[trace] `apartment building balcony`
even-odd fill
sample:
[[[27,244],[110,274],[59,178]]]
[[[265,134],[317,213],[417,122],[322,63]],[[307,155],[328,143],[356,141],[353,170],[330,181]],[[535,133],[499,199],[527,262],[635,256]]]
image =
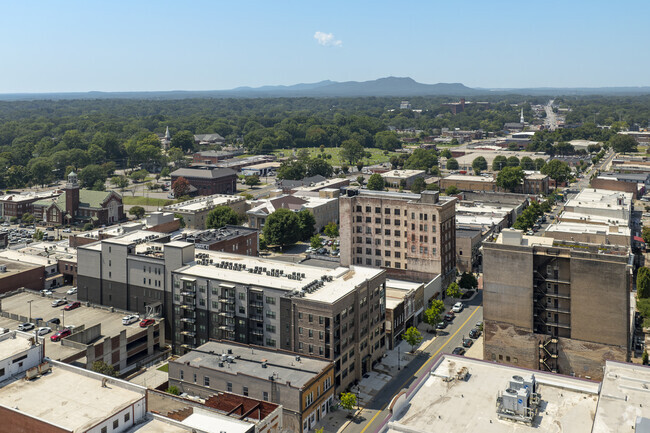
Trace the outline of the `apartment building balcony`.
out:
[[[235,328],[235,326],[230,324],[224,324],[219,326],[219,329],[222,330],[234,332]]]
[[[260,315],[254,314],[256,315],[251,315],[250,318],[253,321],[259,322],[263,322],[264,321],[264,317],[261,315]]]
[[[220,311],[218,314],[223,317],[232,318],[234,318],[235,317],[235,313],[232,311]]]
[[[261,301],[250,301],[249,304],[250,306],[258,308],[262,308],[264,307],[264,303]]]
[[[546,311],[550,312],[561,313],[570,314],[571,312],[569,308],[559,307],[551,306],[547,306],[546,309]]]
[[[187,285],[182,288],[183,293],[184,292],[187,292],[196,293],[196,289],[195,287],[190,285]]]
[[[187,323],[194,324],[196,320],[195,318],[184,317],[179,320],[182,322]]]
[[[182,306],[181,304],[181,309],[185,310],[189,310],[193,311],[196,310],[196,306],[192,304],[183,304]]]
[[[192,331],[183,331],[182,330],[181,335],[191,337],[195,337],[196,333]]]
[[[228,304],[234,304],[235,302],[235,298],[233,297],[220,296],[219,298],[219,302],[221,303]]]
[[[185,290],[180,292],[181,296],[188,297],[192,297],[192,298],[196,297],[196,293],[192,291],[187,291]]]
[[[262,336],[264,335],[264,331],[263,330],[255,329],[251,331],[252,334],[256,336]]]

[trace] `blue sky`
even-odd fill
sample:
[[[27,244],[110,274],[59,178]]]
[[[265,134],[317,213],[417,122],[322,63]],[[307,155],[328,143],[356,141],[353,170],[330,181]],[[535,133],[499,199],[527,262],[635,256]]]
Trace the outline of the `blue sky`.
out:
[[[650,1],[489,1],[485,0],[423,1],[243,1],[103,1],[3,1],[0,8],[0,93],[81,91],[202,90],[334,80],[368,80],[388,76],[409,76],[423,83],[460,82],[472,87],[613,86],[650,86],[650,58],[648,54]]]

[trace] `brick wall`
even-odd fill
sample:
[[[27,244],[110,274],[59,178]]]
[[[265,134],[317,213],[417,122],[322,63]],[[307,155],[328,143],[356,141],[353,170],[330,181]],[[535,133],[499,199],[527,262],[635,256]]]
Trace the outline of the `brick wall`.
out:
[[[62,429],[42,421],[4,407],[0,407],[0,429],[0,433],[71,433],[71,430]]]

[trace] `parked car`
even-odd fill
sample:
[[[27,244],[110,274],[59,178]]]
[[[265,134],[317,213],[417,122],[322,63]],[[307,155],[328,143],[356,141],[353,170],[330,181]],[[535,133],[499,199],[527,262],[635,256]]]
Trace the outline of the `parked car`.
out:
[[[123,325],[129,325],[136,322],[140,319],[138,315],[131,315],[123,317],[122,321]]]
[[[452,354],[457,355],[464,355],[466,351],[465,350],[463,347],[456,347],[452,352]]]
[[[77,292],[77,287],[73,287],[66,292],[66,293],[70,295],[78,293]]]
[[[452,311],[455,313],[459,313],[463,311],[464,307],[463,303],[461,302],[456,302],[452,308]]]
[[[68,304],[64,307],[64,310],[68,311],[73,310],[80,307],[81,305],[82,304],[78,301],[76,301]]]
[[[439,322],[436,327],[438,329],[444,329],[448,326],[447,322],[443,321],[441,322]]]
[[[39,327],[37,333],[40,337],[41,336],[45,335],[51,332],[53,330],[49,327]]]
[[[61,323],[61,320],[58,318],[53,318],[49,320],[48,321],[47,323],[55,324],[57,325]]]
[[[54,231],[54,228],[50,226],[46,228],[46,231]]]
[[[65,228],[61,231],[64,233],[71,233],[71,229],[69,228]]]
[[[481,330],[483,329],[483,321],[480,321],[476,322],[475,326]]]
[[[153,319],[144,319],[140,322],[139,326],[143,328],[145,328],[147,327],[155,324],[155,320]]]
[[[43,290],[41,292],[44,296],[48,296],[53,295],[53,292],[51,290],[47,289]]]
[[[476,328],[473,328],[469,333],[469,337],[474,339],[478,338],[481,334],[481,333],[480,329]]]
[[[52,307],[58,307],[58,306],[67,304],[67,300],[63,299],[55,299],[51,304]]]
[[[34,329],[35,325],[32,323],[23,323],[19,325],[17,329],[20,331],[28,331]]]
[[[61,339],[71,335],[72,332],[70,328],[65,328],[59,331],[58,331],[50,337],[51,341],[56,342],[60,341]]]
[[[444,321],[449,322],[453,321],[455,315],[447,313],[444,317]]]
[[[472,346],[473,342],[473,340],[469,338],[465,338],[467,339],[463,339],[462,345],[464,346],[462,347],[468,348]]]

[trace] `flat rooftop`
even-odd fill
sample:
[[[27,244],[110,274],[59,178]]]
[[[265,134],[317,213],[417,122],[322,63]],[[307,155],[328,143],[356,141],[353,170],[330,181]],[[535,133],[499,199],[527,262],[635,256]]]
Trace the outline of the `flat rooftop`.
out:
[[[130,232],[123,235],[111,238],[105,239],[101,242],[110,243],[124,245],[129,245],[134,243],[138,243],[149,242],[164,238],[169,235],[165,233],[160,233],[151,231],[141,230],[135,230],[137,231]]]
[[[625,236],[631,237],[631,229],[627,227],[615,226],[611,227],[616,231],[611,230],[610,226],[585,223],[561,221],[550,225],[546,228],[546,233],[561,232],[580,234],[612,235]]]
[[[121,381],[111,378],[106,387],[102,386],[102,376],[73,367],[57,364],[52,366],[52,371],[34,380],[15,380],[0,389],[0,405],[11,408],[17,411],[73,431],[85,431],[131,404],[144,399],[145,389],[132,384],[122,385]]]
[[[384,271],[380,269],[352,266],[348,268],[339,266],[333,269],[328,269],[276,260],[205,250],[200,250],[195,254],[203,254],[214,263],[204,265],[197,262],[178,269],[175,273],[183,277],[199,277],[262,287],[271,287],[289,292],[302,293],[305,298],[312,300],[330,303],[334,302],[352,291],[362,283],[379,275]],[[244,270],[236,270],[227,268],[217,267],[222,262],[246,266]],[[273,269],[283,272],[282,276],[272,276],[266,275]],[[315,281],[323,283],[320,287],[313,286],[314,290],[306,287]],[[256,268],[266,268],[266,272],[256,273],[248,271]],[[286,276],[295,273],[301,275],[301,279],[290,279]]]
[[[399,178],[404,178],[404,179],[419,175],[423,175],[427,172],[424,170],[419,170],[399,169],[392,170],[381,174],[382,177]]]
[[[389,422],[387,431],[392,433],[437,431],[459,433],[463,432],[502,433],[547,432],[590,433],[597,405],[599,384],[594,382],[486,362],[460,356],[444,355],[433,368],[420,389],[411,396],[404,412],[396,416]],[[541,394],[541,410],[531,425],[498,419],[496,409],[496,398],[498,393],[505,391],[513,375],[529,376],[532,372],[536,377],[538,394]],[[469,375],[467,380],[446,379],[464,367],[468,369]]]
[[[0,334],[0,360],[4,360],[27,350],[33,346],[30,342],[30,337],[33,338],[33,334],[20,332],[19,330]]]
[[[180,364],[185,364],[189,362],[190,366],[198,366],[220,371],[234,375],[242,374],[264,379],[277,372],[276,382],[285,384],[289,381],[293,387],[301,388],[330,366],[331,362],[298,354],[274,350],[269,350],[256,346],[251,346],[213,341],[209,341],[174,361]],[[225,362],[223,367],[218,366],[222,361],[222,353],[236,358],[231,363]],[[261,366],[265,359],[267,363],[267,369]],[[228,354],[229,349],[232,353]]]
[[[485,226],[489,227],[493,225],[498,225],[504,220],[503,216],[474,215],[462,215],[456,214],[455,219],[457,225],[474,226]]]
[[[614,225],[627,227],[629,223],[628,219],[612,217],[613,216],[603,216],[585,213],[577,212],[563,211],[558,215],[557,219],[561,221],[582,221],[587,224],[600,225]]]
[[[490,183],[495,183],[495,179],[491,176],[464,175],[460,174],[452,174],[442,179],[442,180],[457,181],[471,182]]]
[[[182,427],[171,421],[167,421],[157,416],[156,418],[148,420],[143,423],[141,423],[126,431],[128,433],[187,433],[192,431],[192,427]]]
[[[66,326],[72,325],[77,326],[84,325],[86,329],[101,323],[101,334],[100,339],[104,337],[113,337],[119,335],[125,329],[127,338],[142,331],[137,322],[130,325],[123,325],[121,320],[125,313],[112,312],[107,308],[86,307],[84,303],[79,308],[66,312],[63,318],[63,305],[53,308],[51,304],[55,297],[45,296],[29,291],[25,291],[3,298],[1,305],[2,311],[26,317],[29,315],[29,301],[31,301],[31,318],[42,318],[47,321],[53,318],[58,318],[65,321]],[[80,350],[65,346],[58,342],[51,342],[48,337],[52,334],[46,334],[45,339],[45,355],[53,359],[64,359]],[[0,327],[14,330],[21,322],[0,316]]]
[[[564,207],[574,207],[609,208],[618,209],[630,208],[633,196],[632,193],[621,192],[601,189],[586,188],[582,190],[573,198],[566,203]]]
[[[0,272],[0,279],[5,278],[30,270],[44,266],[41,260],[29,255],[22,255],[12,250],[5,250],[0,252],[0,265],[6,265],[6,272]]]
[[[634,364],[606,361],[604,376],[602,384],[600,398],[598,402],[592,433],[612,433],[642,431],[634,428],[639,417],[650,418],[650,367]]]
[[[166,206],[162,209],[169,211],[184,212],[196,212],[211,209],[217,206],[226,206],[244,201],[246,199],[242,196],[235,196],[231,195],[215,194],[216,195],[205,196],[179,203]]]

